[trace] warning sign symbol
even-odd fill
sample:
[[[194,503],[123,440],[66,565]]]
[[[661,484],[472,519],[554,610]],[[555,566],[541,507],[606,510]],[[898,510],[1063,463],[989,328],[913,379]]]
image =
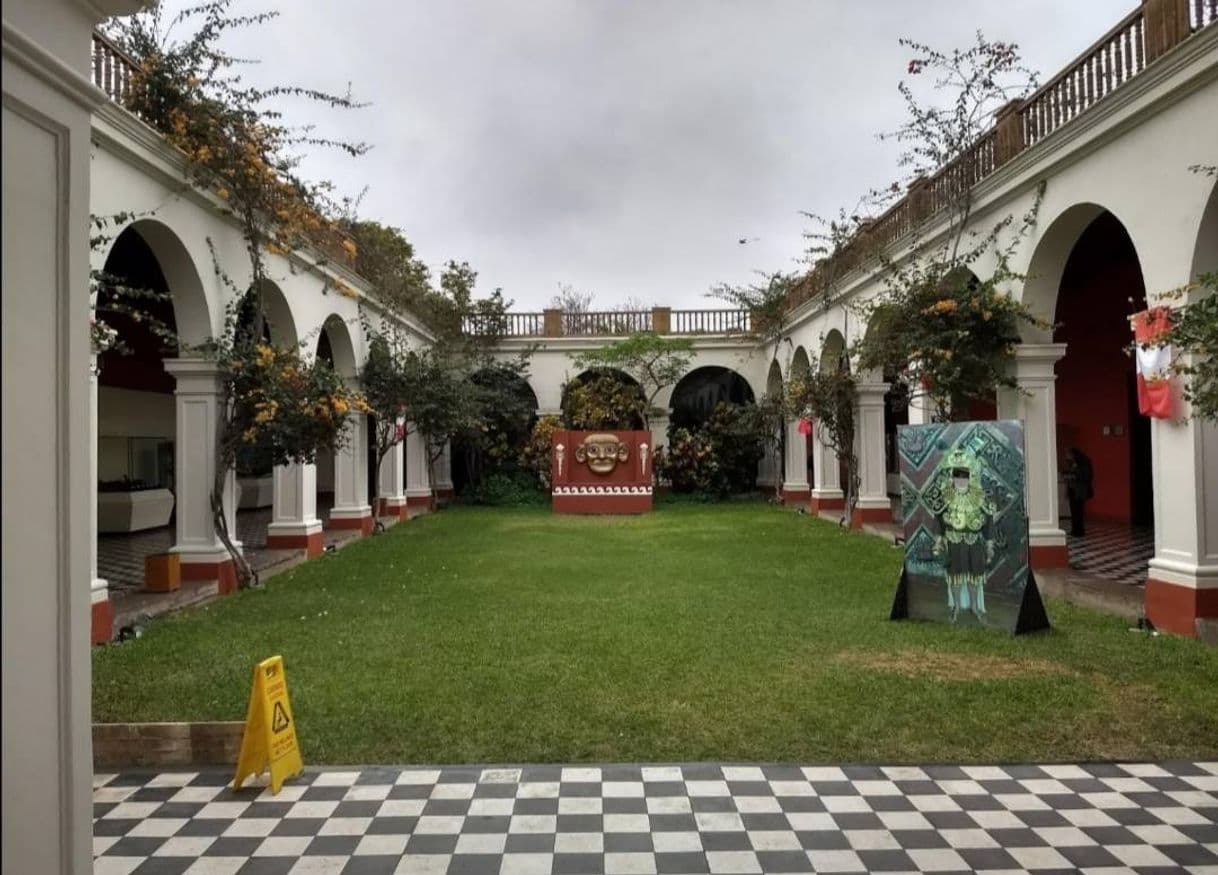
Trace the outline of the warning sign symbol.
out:
[[[290,725],[290,721],[282,703],[277,701],[274,704],[272,720],[272,732],[277,733],[282,732]]]

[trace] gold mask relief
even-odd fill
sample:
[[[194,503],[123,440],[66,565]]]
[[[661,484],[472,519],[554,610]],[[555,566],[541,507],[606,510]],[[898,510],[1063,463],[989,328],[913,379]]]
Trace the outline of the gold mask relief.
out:
[[[585,463],[592,472],[601,475],[611,473],[619,462],[624,462],[628,459],[629,451],[627,445],[621,442],[614,434],[595,433],[586,436],[576,450],[575,457],[578,462]]]

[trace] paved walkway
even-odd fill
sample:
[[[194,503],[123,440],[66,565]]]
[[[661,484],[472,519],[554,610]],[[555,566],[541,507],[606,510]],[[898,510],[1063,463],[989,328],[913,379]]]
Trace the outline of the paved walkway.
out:
[[[1218,873],[1218,762],[1023,766],[825,767],[715,765],[566,767],[311,770],[274,796],[258,786],[235,793],[225,787],[230,773],[214,771],[97,775],[95,781],[95,873],[189,873],[193,875],[373,875],[379,873],[954,872]]]

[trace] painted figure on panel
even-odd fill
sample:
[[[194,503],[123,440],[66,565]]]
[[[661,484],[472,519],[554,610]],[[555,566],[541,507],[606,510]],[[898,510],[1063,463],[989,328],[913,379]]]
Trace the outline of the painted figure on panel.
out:
[[[951,620],[955,622],[960,611],[970,611],[981,621],[985,616],[985,585],[989,567],[994,558],[993,527],[996,507],[983,490],[981,465],[975,454],[965,447],[958,446],[943,457],[940,476],[950,483],[944,490],[945,503],[937,518],[941,532],[935,542],[934,552],[945,564],[948,608]]]

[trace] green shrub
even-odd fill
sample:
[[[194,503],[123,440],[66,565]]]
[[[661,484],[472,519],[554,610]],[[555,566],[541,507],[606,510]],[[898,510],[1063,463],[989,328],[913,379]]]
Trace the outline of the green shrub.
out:
[[[463,501],[470,503],[496,507],[538,505],[544,503],[547,497],[538,487],[537,481],[533,475],[523,471],[517,471],[509,473],[495,473],[485,478],[481,483],[470,486],[462,496]]]

